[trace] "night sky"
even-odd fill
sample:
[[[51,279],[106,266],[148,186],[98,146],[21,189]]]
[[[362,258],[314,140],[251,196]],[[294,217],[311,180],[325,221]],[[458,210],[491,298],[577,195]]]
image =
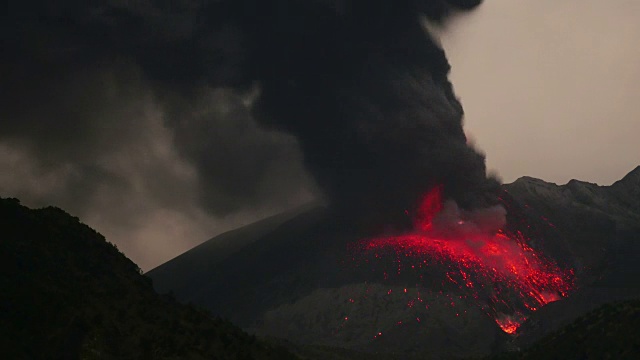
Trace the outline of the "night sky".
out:
[[[371,217],[386,215],[378,202],[367,203],[368,195],[384,188],[390,208],[408,206],[405,200],[423,189],[420,180],[450,183],[451,196],[470,206],[484,201],[494,182],[485,182],[484,153],[489,167],[507,182],[526,174],[561,183],[573,178],[609,185],[640,163],[637,135],[640,131],[640,52],[634,42],[640,37],[640,4],[636,1],[527,1],[488,0],[477,9],[438,24],[451,9],[446,1],[399,1],[390,8],[387,1],[305,1],[241,2],[245,8],[217,1],[111,1],[41,2],[37,10],[13,0],[3,24],[2,93],[6,94],[0,108],[0,197],[18,197],[28,206],[56,205],[77,216],[103,234],[146,271],[214,235],[324,195],[343,209],[347,203],[373,209]],[[462,131],[462,113],[446,79],[446,60],[436,47],[440,40],[452,67],[450,79],[464,109],[464,131],[480,150],[468,147]],[[435,41],[422,34],[418,12],[430,18]],[[456,0],[450,3],[467,8],[476,2]]]

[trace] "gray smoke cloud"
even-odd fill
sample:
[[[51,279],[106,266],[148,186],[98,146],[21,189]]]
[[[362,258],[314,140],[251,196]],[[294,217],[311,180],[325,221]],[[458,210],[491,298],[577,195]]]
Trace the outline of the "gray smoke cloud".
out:
[[[506,217],[507,213],[505,209],[502,205],[495,205],[484,208],[478,208],[470,211],[462,210],[452,199],[444,202],[442,211],[433,218],[433,226],[436,232],[440,233],[445,237],[457,237],[491,235],[495,234],[498,230],[503,229],[507,222]]]
[[[181,60],[186,54],[170,51],[168,47],[175,37],[191,38],[188,31],[197,14],[195,9],[176,19],[167,11],[159,14],[149,2],[67,2],[54,5],[44,2],[29,8],[17,2],[10,2],[6,19],[2,24],[1,86],[4,99],[0,107],[0,196],[18,197],[29,206],[59,206],[77,216],[104,234],[145,270],[218,233],[239,226],[310,200],[314,195],[314,186],[303,167],[299,147],[294,136],[263,129],[251,115],[247,98],[228,88],[186,78],[179,74],[190,66],[156,68],[152,56],[169,64],[171,55]],[[149,22],[136,31],[135,16]],[[156,47],[168,56],[146,55]],[[175,82],[157,77],[157,73],[176,78]]]
[[[120,236],[168,223],[167,219],[182,219],[172,228],[197,229],[198,234],[242,223],[242,219],[272,213],[314,198],[316,185],[339,212],[361,223],[382,222],[403,225],[405,210],[414,207],[421,194],[435,184],[444,184],[445,194],[466,209],[492,204],[496,180],[487,179],[483,155],[468,146],[462,127],[463,111],[447,78],[449,66],[443,51],[424,29],[423,19],[441,23],[455,9],[472,9],[481,0],[354,0],[133,1],[102,1],[30,2],[10,1],[2,33],[2,89],[6,97],[0,108],[0,163],[4,168],[0,186],[3,196],[19,196],[40,204],[53,203],[114,230]],[[187,231],[181,236],[195,236]]]
[[[336,209],[359,222],[388,223],[406,227],[405,209],[414,209],[422,194],[438,184],[443,184],[446,196],[453,199],[464,208],[470,209],[494,204],[498,181],[487,178],[484,156],[468,145],[462,126],[463,110],[448,79],[449,65],[443,51],[424,29],[423,18],[441,23],[454,8],[471,9],[481,1],[343,1],[333,9],[299,1],[283,2],[284,6],[257,5],[259,16],[251,19],[247,37],[259,56],[250,57],[259,61],[253,63],[262,91],[253,110],[261,123],[295,134],[303,150],[305,164]]]
[[[261,129],[249,115],[249,111],[229,90],[205,90],[181,116],[182,129],[177,130],[170,126],[165,105],[159,101],[129,65],[62,76],[54,82],[41,81],[27,89],[31,92],[16,96],[16,101],[23,101],[19,111],[3,114],[0,126],[0,195],[19,197],[30,206],[56,205],[66,209],[103,233],[145,269],[168,259],[215,234],[247,223],[311,199],[310,185],[302,166],[297,143],[292,137]],[[53,88],[37,94],[38,86]],[[205,135],[209,148],[203,145]]]

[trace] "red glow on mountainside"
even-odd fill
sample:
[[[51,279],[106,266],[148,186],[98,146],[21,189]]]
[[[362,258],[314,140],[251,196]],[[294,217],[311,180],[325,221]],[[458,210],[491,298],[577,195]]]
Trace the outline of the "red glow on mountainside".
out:
[[[502,230],[486,231],[487,227],[461,216],[448,214],[442,199],[442,187],[438,187],[427,194],[416,212],[413,232],[399,235],[379,237],[361,242],[358,249],[360,253],[374,256],[373,262],[383,263],[392,259],[393,271],[384,270],[385,281],[394,271],[399,279],[404,272],[411,272],[426,282],[435,277],[438,286],[456,288],[475,299],[480,307],[493,318],[504,332],[513,334],[526,318],[526,314],[567,295],[573,288],[573,270],[564,271],[551,261],[529,246],[522,234],[508,234]]]
[[[508,334],[515,334],[520,325],[520,323],[512,319],[506,318],[508,319],[496,319],[496,322],[502,330],[503,331]]]

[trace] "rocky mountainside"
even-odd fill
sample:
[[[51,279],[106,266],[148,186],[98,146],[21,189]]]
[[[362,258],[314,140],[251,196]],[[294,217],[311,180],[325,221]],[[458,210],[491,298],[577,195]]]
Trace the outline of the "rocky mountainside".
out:
[[[640,326],[640,300],[635,299],[604,305],[580,317],[571,323],[551,333],[522,351],[501,353],[491,359],[497,360],[520,359],[525,360],[554,359],[637,359],[640,355],[640,338],[638,330]]]
[[[295,357],[281,347],[265,343],[246,333],[227,321],[211,317],[206,311],[178,303],[170,297],[161,297],[153,290],[150,279],[140,274],[140,269],[99,234],[62,210],[55,208],[32,210],[20,205],[17,199],[0,199],[0,265],[2,272],[0,279],[0,345],[3,359],[294,359]]]
[[[537,224],[532,240],[539,241],[549,255],[571,265],[577,271],[578,291],[562,301],[554,302],[533,313],[529,320],[520,328],[514,342],[519,348],[524,348],[543,337],[552,330],[565,326],[583,314],[603,304],[618,300],[640,298],[640,264],[637,260],[640,256],[640,166],[609,187],[573,180],[561,186],[531,178],[522,178],[504,187],[521,207],[522,214],[533,224]]]
[[[537,179],[526,177],[521,178],[513,183],[504,186],[505,190],[524,208],[526,219],[531,220],[532,224],[538,223],[540,219],[551,226],[539,226],[541,241],[545,241],[552,256],[571,263],[577,270],[583,274],[582,281],[586,283],[593,281],[593,276],[602,276],[602,270],[607,274],[613,272],[633,271],[631,264],[626,262],[629,252],[639,253],[640,242],[636,241],[640,230],[640,166],[609,187],[573,180],[564,185],[560,186]],[[597,266],[604,266],[606,269],[598,269]],[[622,277],[630,281],[632,277]]]
[[[640,247],[640,166],[612,186],[600,186],[574,180],[562,186],[526,177],[504,186],[503,200],[510,230],[521,232],[531,247],[541,251],[561,266],[575,270],[577,290],[566,299],[552,303],[533,313],[514,335],[508,335],[471,300],[451,287],[422,286],[413,279],[387,280],[365,269],[353,267],[347,245],[364,236],[332,216],[322,207],[301,210],[297,213],[273,219],[217,237],[148,273],[159,291],[172,290],[180,301],[194,303],[226,317],[258,334],[285,338],[295,343],[344,348],[375,353],[399,354],[428,358],[482,356],[507,349],[525,348],[551,331],[567,324],[603,303],[640,296],[636,279],[640,269],[637,261]],[[232,244],[243,244],[221,254],[209,249],[221,246],[230,249]],[[197,266],[190,266],[187,259],[197,259]]]

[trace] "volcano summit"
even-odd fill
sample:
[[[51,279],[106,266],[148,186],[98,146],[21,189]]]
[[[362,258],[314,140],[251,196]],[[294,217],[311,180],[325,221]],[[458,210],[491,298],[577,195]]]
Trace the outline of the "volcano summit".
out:
[[[637,240],[640,235],[640,213],[637,209],[640,167],[612,186],[599,186],[574,180],[561,186],[530,178],[523,178],[502,187],[501,196],[508,220],[502,231],[482,239],[467,237],[460,239],[438,238],[431,232],[401,234],[395,233],[373,238],[358,232],[322,207],[308,207],[254,224],[219,236],[149,272],[159,292],[173,291],[179,300],[203,306],[257,333],[285,338],[297,343],[349,348],[369,352],[443,356],[481,356],[509,346],[515,340],[506,334],[517,332],[517,346],[523,346],[603,303],[640,295],[636,279],[640,272],[636,259],[640,253]]]

